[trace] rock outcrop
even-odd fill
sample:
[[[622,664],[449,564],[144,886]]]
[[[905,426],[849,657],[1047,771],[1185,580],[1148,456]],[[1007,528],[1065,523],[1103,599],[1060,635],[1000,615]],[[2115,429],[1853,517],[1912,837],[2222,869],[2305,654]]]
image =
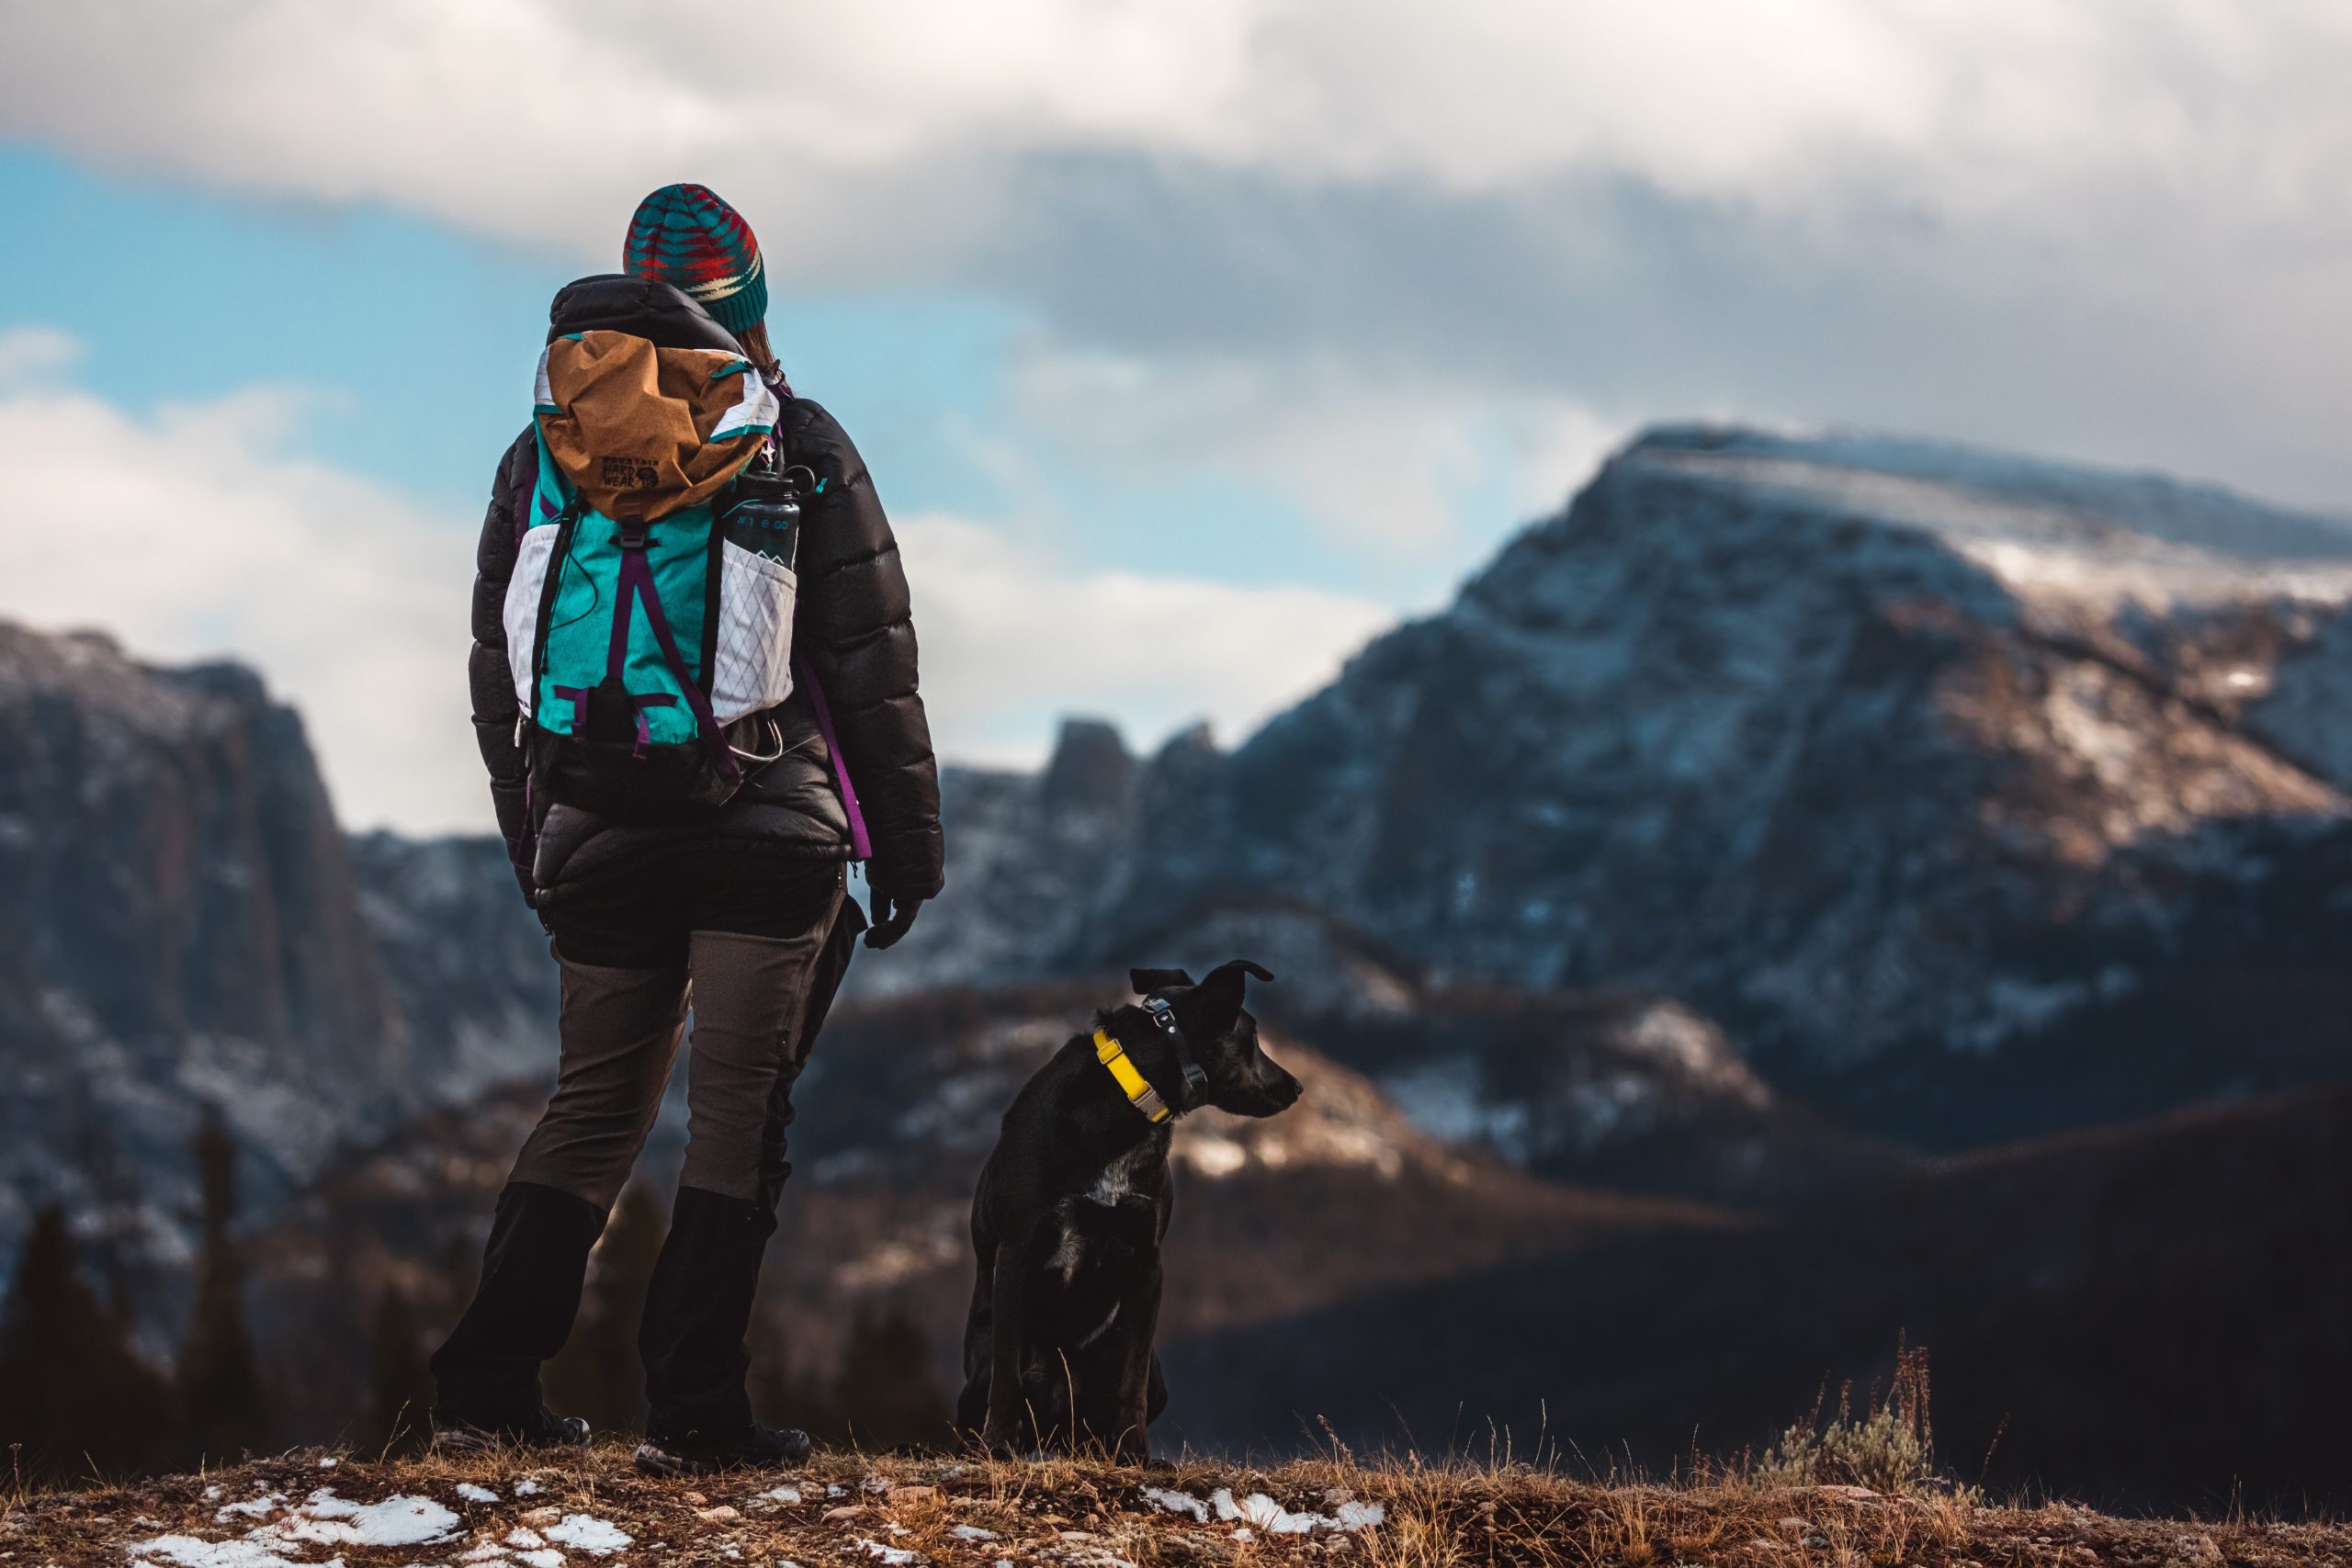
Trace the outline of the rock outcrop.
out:
[[[956,780],[950,891],[908,944],[910,972],[981,981],[1111,966],[1177,950],[1224,910],[1299,911],[1427,987],[1661,993],[1717,1019],[1768,1075],[1790,1081],[1884,1077],[1894,1063],[1998,1056],[2177,976],[2210,896],[2330,854],[2352,786],[2352,740],[2335,694],[2352,685],[2352,525],[2148,477],[2099,473],[1918,444],[1668,428],[1634,441],[1559,515],[1531,526],[1442,613],[1375,639],[1333,683],[1227,753],[1190,733],[1079,808],[1055,805],[1039,781],[976,774]]]

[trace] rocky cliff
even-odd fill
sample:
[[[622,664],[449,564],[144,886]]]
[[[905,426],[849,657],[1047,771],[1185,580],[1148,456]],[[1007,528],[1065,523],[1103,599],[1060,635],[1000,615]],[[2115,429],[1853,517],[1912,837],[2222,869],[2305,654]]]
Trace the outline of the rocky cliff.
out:
[[[373,883],[365,895],[297,715],[271,698],[253,672],[229,663],[165,670],[135,662],[101,635],[51,637],[0,624],[0,1259],[9,1255],[35,1202],[62,1199],[130,1265],[176,1258],[189,1212],[188,1138],[202,1105],[218,1104],[246,1153],[246,1195],[262,1205],[311,1179],[337,1143],[520,1070],[514,953],[533,925],[506,886],[507,909],[475,897],[467,846],[361,842],[357,858]],[[445,953],[458,942],[466,964],[436,973],[418,953],[428,924]]]
[[[2337,855],[2352,758],[2340,695],[2352,677],[2352,525],[2187,485],[1903,442],[1668,428],[1631,443],[1561,514],[1528,528],[1442,613],[1376,639],[1331,685],[1227,753],[1193,732],[1145,761],[1119,766],[1102,734],[1075,729],[1043,779],[970,774],[953,781],[950,892],[910,941],[903,977],[997,979],[1196,951],[1191,934],[1233,913],[1340,936],[1421,986],[1629,989],[1674,996],[1717,1020],[1781,1080],[1886,1079],[1894,1064],[1996,1058],[2175,982],[2218,890],[2264,920],[2267,883]]]

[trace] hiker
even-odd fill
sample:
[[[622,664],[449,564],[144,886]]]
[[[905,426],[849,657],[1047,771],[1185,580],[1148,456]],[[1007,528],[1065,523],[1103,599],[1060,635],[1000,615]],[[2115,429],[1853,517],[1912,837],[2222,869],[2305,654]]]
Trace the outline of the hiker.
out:
[[[545,1408],[537,1371],[566,1342],[592,1250],[656,1116],[692,1000],[687,1145],[669,1231],[655,1267],[639,1334],[650,1410],[639,1466],[660,1474],[798,1462],[808,1436],[755,1425],[747,1395],[745,1335],[783,1182],[791,1092],[863,931],[867,947],[893,945],[944,882],[936,767],[921,696],[908,588],[889,526],[860,456],[829,413],[793,394],[768,343],[763,257],[743,218],[704,186],[673,184],[640,203],[624,243],[625,274],[582,278],[555,296],[532,422],[500,464],[479,547],[470,671],[473,720],[514,873],[547,930],[560,973],[560,1058],[555,1092],[500,1194],[473,1302],[434,1358],[437,1446],[581,1444],[588,1427]],[[866,863],[872,927],[847,894],[851,860]]]

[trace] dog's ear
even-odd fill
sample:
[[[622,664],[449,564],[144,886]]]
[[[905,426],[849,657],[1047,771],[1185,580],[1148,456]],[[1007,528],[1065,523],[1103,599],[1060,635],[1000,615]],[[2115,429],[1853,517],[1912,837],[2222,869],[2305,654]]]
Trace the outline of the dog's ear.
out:
[[[1195,983],[1187,971],[1181,968],[1135,968],[1130,971],[1131,987],[1136,995],[1145,995],[1172,986],[1191,987]]]
[[[1232,1030],[1241,1010],[1246,986],[1245,974],[1271,983],[1274,976],[1261,966],[1249,960],[1234,960],[1219,965],[1179,1002],[1188,1015],[1185,1020],[1188,1028],[1212,1037]]]

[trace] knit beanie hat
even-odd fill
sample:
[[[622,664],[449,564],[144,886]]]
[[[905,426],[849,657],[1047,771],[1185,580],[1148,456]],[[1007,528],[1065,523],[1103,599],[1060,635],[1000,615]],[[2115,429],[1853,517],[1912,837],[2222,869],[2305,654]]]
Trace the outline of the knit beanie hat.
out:
[[[658,278],[678,288],[731,332],[741,334],[763,321],[769,302],[762,258],[752,231],[734,209],[704,186],[682,183],[663,186],[645,197],[633,215],[624,246],[623,268],[629,276]]]

